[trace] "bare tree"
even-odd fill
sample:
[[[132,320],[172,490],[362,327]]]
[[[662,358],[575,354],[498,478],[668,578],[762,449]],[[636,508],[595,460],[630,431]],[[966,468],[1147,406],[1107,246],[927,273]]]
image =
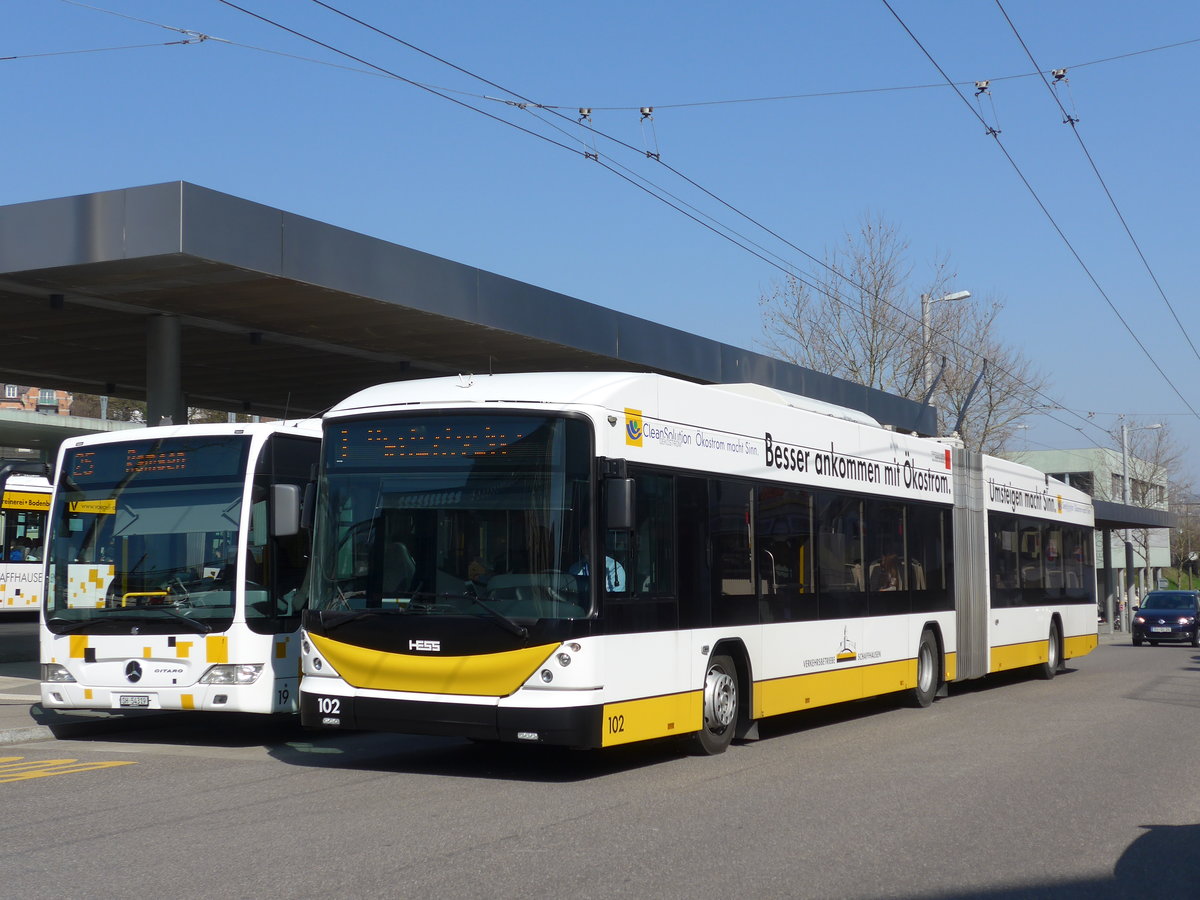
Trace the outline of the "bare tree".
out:
[[[1181,472],[1182,448],[1175,439],[1168,424],[1145,424],[1133,419],[1125,419],[1125,442],[1122,442],[1121,422],[1115,426],[1111,433],[1115,448],[1124,449],[1127,473],[1121,473],[1120,478],[1128,478],[1129,501],[1132,505],[1144,507],[1167,507],[1169,500],[1173,474],[1185,479]],[[1130,539],[1147,568],[1151,565],[1150,556],[1152,547],[1162,547],[1160,529],[1136,528],[1130,530]],[[1124,487],[1119,478],[1114,477],[1114,500],[1124,500]],[[1181,480],[1173,483],[1178,490],[1190,492]]]
[[[145,402],[109,396],[105,405],[100,395],[74,393],[71,411],[72,415],[100,419],[102,406],[109,420],[120,421],[145,422]]]
[[[946,366],[931,401],[939,410],[938,428],[945,435],[953,428],[960,410],[981,371],[983,376],[958,431],[969,448],[991,453],[999,452],[1012,437],[1019,420],[1033,409],[1046,380],[1018,350],[1005,344],[995,332],[1001,302],[976,295],[968,301],[931,304],[930,339],[927,344],[921,327],[920,295],[942,296],[957,278],[946,260],[936,262],[922,289],[913,290],[907,243],[895,226],[870,213],[862,219],[857,232],[845,234],[839,246],[826,254],[826,268],[806,282],[790,277],[760,298],[764,348],[770,353],[800,365],[909,398],[922,399],[927,355],[933,358],[932,371],[939,372],[943,355]]]
[[[1184,576],[1188,577],[1185,585],[1190,589],[1200,585],[1200,498],[1194,494],[1190,480],[1185,479],[1181,482],[1173,479],[1170,486],[1170,511],[1176,515],[1176,526],[1171,533],[1171,564],[1179,571],[1179,587],[1184,587]]]
[[[967,446],[985,453],[997,454],[1006,449],[1016,433],[1018,424],[1038,405],[1038,395],[1045,389],[1046,379],[1020,351],[1002,341],[996,333],[997,318],[1003,307],[999,301],[984,299],[977,303],[941,304],[940,328],[934,341],[943,349],[946,360],[945,373],[932,401],[938,408],[940,434],[950,434],[954,428],[958,411],[966,401],[977,379],[979,384],[959,428],[959,433]]]
[[[109,420],[145,423],[146,402],[108,396],[106,404],[102,404],[102,398],[98,395],[74,393],[71,411],[73,415],[94,418],[99,418],[103,407]],[[187,411],[188,423],[223,423],[229,421],[229,414],[224,411],[188,406]],[[237,422],[251,422],[251,414],[239,413],[234,417]]]
[[[894,227],[877,219],[866,218],[857,234],[844,234],[841,246],[827,254],[826,265],[812,280],[813,288],[792,276],[760,299],[765,348],[779,357],[821,372],[910,397],[919,389],[922,359],[913,354],[911,316],[904,313],[909,304],[896,302],[905,293],[910,270],[905,257],[908,247]]]

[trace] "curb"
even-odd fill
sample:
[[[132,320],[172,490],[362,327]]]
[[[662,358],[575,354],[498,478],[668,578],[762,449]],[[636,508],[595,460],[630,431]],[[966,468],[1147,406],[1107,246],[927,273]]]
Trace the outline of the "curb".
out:
[[[92,719],[82,718],[72,721],[63,721],[52,724],[38,724],[0,729],[0,746],[55,740],[71,740],[85,738],[89,736],[162,724],[187,714],[167,710],[141,716],[104,717]]]
[[[0,731],[0,746],[42,741],[55,739],[55,735],[49,726],[29,726],[21,728],[16,728]]]

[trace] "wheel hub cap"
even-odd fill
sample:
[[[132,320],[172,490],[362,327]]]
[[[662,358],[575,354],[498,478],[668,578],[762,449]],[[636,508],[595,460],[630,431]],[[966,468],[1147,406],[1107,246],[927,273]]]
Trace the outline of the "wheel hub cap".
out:
[[[736,689],[732,676],[720,669],[713,669],[707,675],[705,689],[705,724],[711,729],[721,730],[732,723],[736,714]]]

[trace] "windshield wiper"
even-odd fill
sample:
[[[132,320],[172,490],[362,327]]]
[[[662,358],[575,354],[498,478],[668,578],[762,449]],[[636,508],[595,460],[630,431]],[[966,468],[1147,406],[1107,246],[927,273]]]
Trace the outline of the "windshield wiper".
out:
[[[463,594],[469,599],[479,606],[492,616],[504,628],[520,638],[526,638],[528,635],[528,630],[507,616],[495,609],[486,605],[483,599],[473,592]]]
[[[375,615],[381,611],[377,609],[349,610],[344,611],[323,609],[318,611],[320,624],[325,632],[331,631],[348,623],[360,620]],[[327,613],[332,617],[337,617],[330,620],[325,617]]]
[[[189,618],[183,614],[167,608],[159,607],[148,607],[152,611],[165,613],[181,621],[199,633],[209,633],[213,630],[211,626],[203,622]]]
[[[52,618],[47,620],[47,625],[52,626],[56,629],[53,633],[60,634],[78,631],[97,622],[102,620],[98,618],[90,618],[79,620],[71,620]]]
[[[211,626],[203,622],[191,619],[186,616],[167,607],[159,607],[142,606],[129,608],[127,616],[122,610],[121,619],[130,619],[139,618],[146,622],[154,621],[153,617],[143,615],[147,613],[162,613],[179,621],[198,633],[208,633],[213,630]],[[110,610],[105,614],[110,614],[119,610]]]
[[[138,607],[125,610],[117,609],[108,609],[102,615],[80,620],[68,620],[53,618],[47,619],[47,625],[55,626],[57,634],[76,632],[93,625],[103,626],[114,621],[122,621],[139,620],[145,622],[155,621],[155,617],[144,615],[148,612],[158,612],[179,620],[198,633],[209,633],[213,630],[211,626],[203,622],[191,619],[173,610],[160,607]],[[119,613],[117,617],[113,619],[113,613]]]
[[[416,592],[411,596],[414,600],[419,597],[427,597],[435,599],[467,599],[479,606],[497,621],[502,627],[519,637],[524,638],[528,636],[528,630],[512,619],[497,610],[490,607],[476,594],[472,592],[455,593],[449,592],[436,593],[432,592]],[[435,607],[422,606],[422,608],[432,611]]]

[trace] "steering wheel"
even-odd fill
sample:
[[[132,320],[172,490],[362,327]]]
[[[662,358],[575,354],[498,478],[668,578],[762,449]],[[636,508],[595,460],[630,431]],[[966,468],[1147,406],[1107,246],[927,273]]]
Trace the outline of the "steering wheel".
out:
[[[190,594],[187,587],[178,574],[174,574],[169,578],[164,587],[170,597],[173,593],[178,595],[174,601],[174,606],[178,608],[189,607],[192,605]]]

